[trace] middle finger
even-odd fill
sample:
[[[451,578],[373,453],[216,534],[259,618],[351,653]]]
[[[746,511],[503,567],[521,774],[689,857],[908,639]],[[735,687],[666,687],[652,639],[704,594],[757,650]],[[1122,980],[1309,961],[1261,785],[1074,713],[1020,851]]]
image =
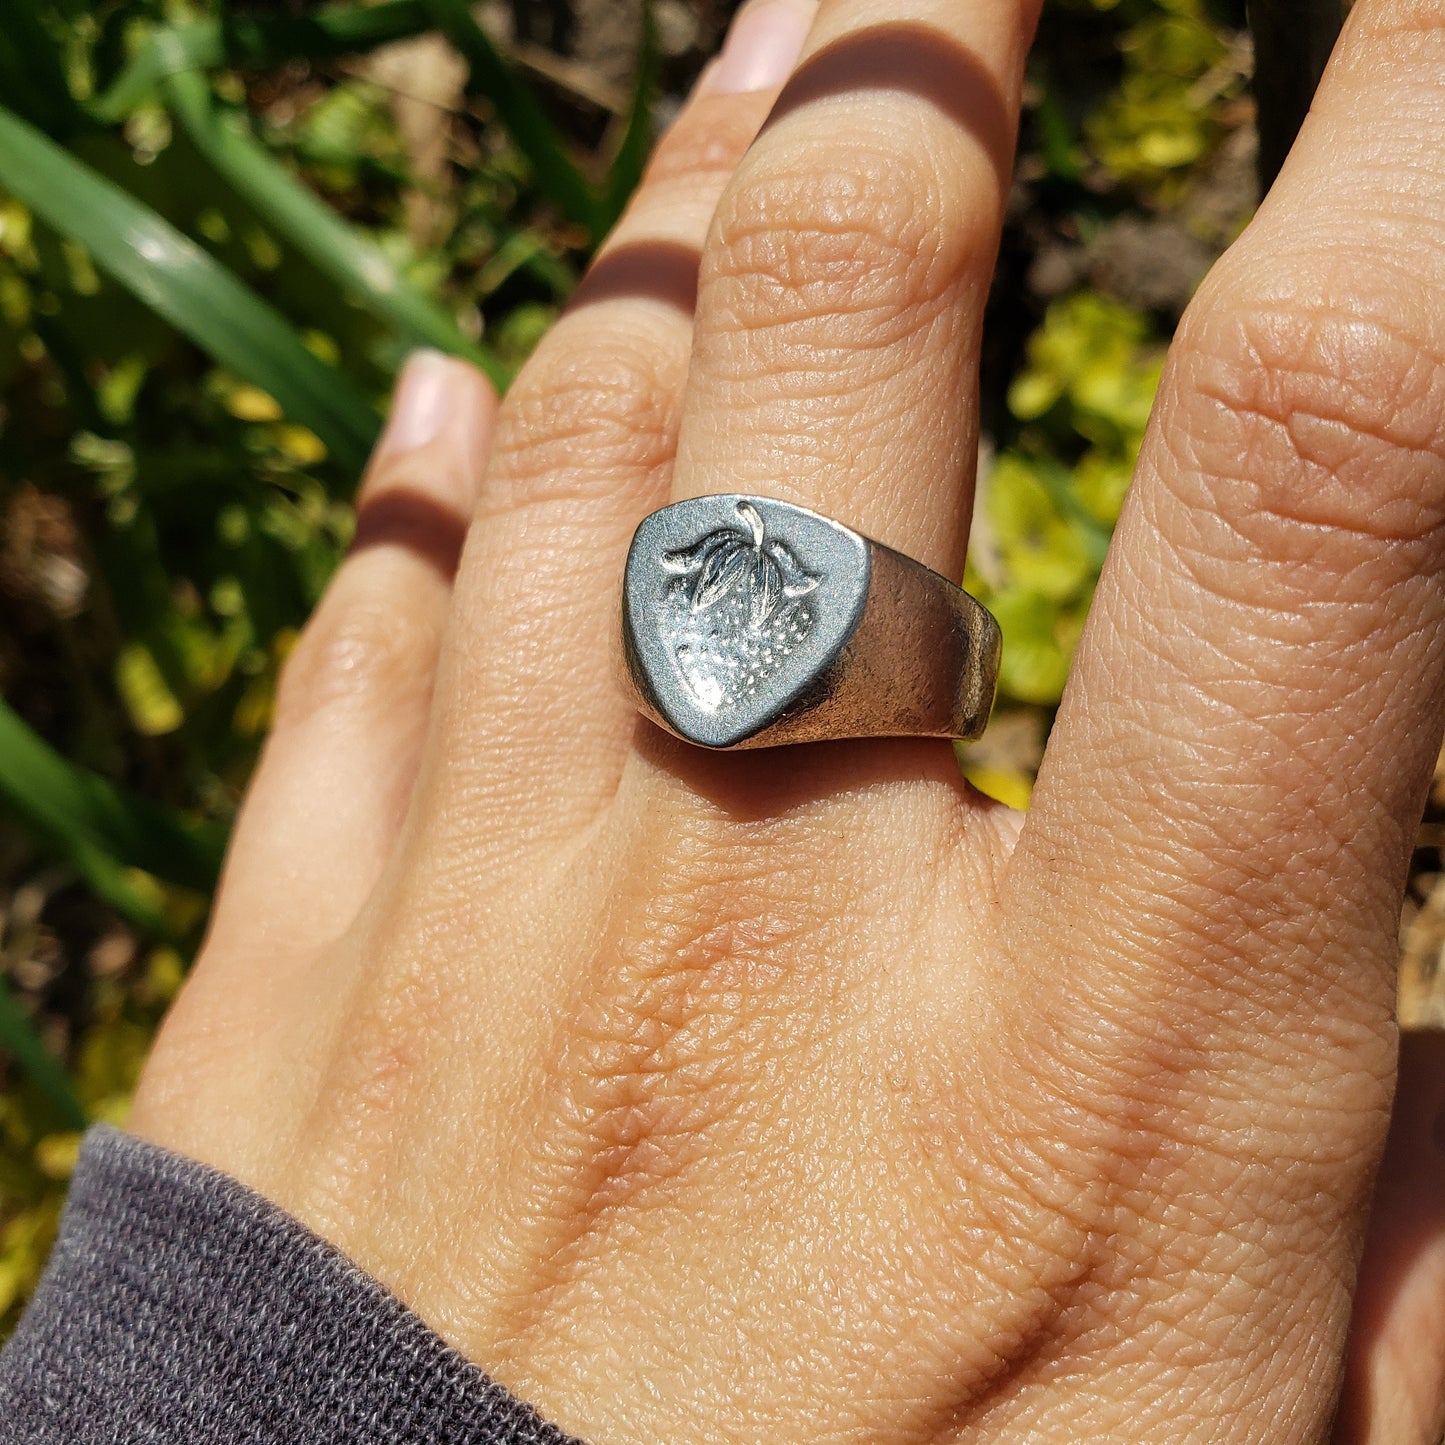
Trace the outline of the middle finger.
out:
[[[1038,0],[914,0],[882,6],[874,0],[834,0],[823,5],[797,68],[720,204],[702,267],[692,358],[673,483],[673,500],[719,492],[758,492],[819,510],[951,576],[962,572],[976,455],[978,344],[1011,168],[1023,70]]]

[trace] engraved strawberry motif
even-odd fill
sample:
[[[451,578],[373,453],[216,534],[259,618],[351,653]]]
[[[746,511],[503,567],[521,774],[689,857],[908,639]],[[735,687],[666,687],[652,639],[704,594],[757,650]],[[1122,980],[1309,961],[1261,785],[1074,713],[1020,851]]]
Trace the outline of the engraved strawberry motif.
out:
[[[690,547],[663,554],[662,567],[676,578],[670,594],[674,615],[669,628],[674,654],[686,683],[701,705],[714,711],[726,702],[746,698],[777,672],[798,643],[811,631],[816,617],[804,598],[818,587],[820,578],[805,571],[792,550],[779,540],[767,538],[764,520],[753,505],[741,500],[736,510],[745,527],[716,528]]]

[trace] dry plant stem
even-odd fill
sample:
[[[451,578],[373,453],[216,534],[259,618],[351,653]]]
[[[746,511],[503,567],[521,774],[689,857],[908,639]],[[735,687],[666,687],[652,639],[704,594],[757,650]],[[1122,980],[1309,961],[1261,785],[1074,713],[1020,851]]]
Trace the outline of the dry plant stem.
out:
[[[466,72],[455,53],[438,35],[427,35],[382,48],[365,61],[360,71],[389,91],[391,108],[416,181],[406,196],[407,233],[420,249],[435,244],[440,229],[450,222],[448,151],[451,118],[460,111],[465,97]]]

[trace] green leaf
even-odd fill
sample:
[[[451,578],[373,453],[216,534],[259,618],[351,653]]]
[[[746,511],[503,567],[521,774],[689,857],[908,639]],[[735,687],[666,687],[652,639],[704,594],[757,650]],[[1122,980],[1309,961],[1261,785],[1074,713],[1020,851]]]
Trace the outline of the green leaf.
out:
[[[63,759],[6,704],[0,701],[0,805],[30,831],[60,850],[83,872],[90,875],[96,854],[108,857],[118,868],[136,868],[189,889],[207,893],[215,887],[224,850],[224,834],[217,827],[189,824],[147,800],[123,792],[104,779]]]
[[[253,137],[241,116],[217,112],[207,80],[193,72],[170,75],[163,89],[175,115],[201,153],[277,234],[286,238],[322,272],[400,334],[410,345],[434,347],[465,358],[480,368],[501,389],[509,378],[492,353],[469,340],[451,319],[410,284],[382,251],[341,219],[283,167]]]
[[[474,19],[467,0],[423,0],[433,20],[467,62],[469,69],[469,89],[489,101],[520,152],[527,158],[543,191],[567,218],[585,227],[595,242],[605,229],[605,209],[579,169],[564,153],[558,134],[529,87],[518,77]]]
[[[326,445],[340,467],[353,474],[361,470],[379,427],[377,415],[344,377],[318,360],[305,346],[287,321],[205,251],[156,213],[7,110],[0,108],[0,184],[56,230],[83,245],[100,267],[226,367],[273,395],[290,419],[310,428]]]
[[[59,1113],[66,1128],[78,1131],[86,1128],[86,1116],[65,1069],[44,1044],[31,1021],[20,1007],[4,980],[0,978],[0,1049],[9,1054]]]
[[[150,97],[170,74],[192,70],[206,70],[226,65],[268,67],[293,59],[316,61],[366,53],[382,45],[432,29],[432,21],[422,0],[386,0],[376,5],[331,5],[303,15],[228,15],[224,21],[208,19],[152,30],[120,77],[88,106],[91,114],[103,123],[117,123]]]
[[[606,179],[598,224],[599,236],[612,228],[639,184],[654,142],[654,109],[658,84],[659,61],[652,5],[645,0],[635,85],[626,128]]]

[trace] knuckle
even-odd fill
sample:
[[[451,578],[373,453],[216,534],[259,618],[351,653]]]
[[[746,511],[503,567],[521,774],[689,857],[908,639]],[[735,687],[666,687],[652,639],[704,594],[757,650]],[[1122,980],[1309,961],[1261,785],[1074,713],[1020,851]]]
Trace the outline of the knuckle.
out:
[[[756,330],[811,321],[835,327],[839,319],[867,322],[872,345],[906,333],[952,299],[971,267],[987,266],[992,251],[992,219],[985,205],[971,214],[957,202],[957,190],[928,155],[865,147],[850,148],[845,163],[811,145],[781,157],[770,157],[742,171],[720,204],[703,267],[700,298],[739,329]]]
[[[788,1029],[801,1033],[805,1013],[789,983],[792,957],[805,951],[811,905],[780,886],[761,860],[750,862],[705,848],[686,865],[662,869],[650,891],[598,951],[597,981],[570,1025],[569,1039],[555,1067],[559,1139],[567,1139],[576,1156],[580,1214],[596,1224],[621,1205],[633,1210],[668,1194],[674,1181],[691,1176],[696,1165],[738,1146],[731,1134],[759,1107],[753,1081],[766,1075]]]
[[[525,369],[508,396],[498,421],[484,503],[486,510],[511,510],[558,494],[574,498],[615,491],[619,472],[651,472],[671,461],[681,399],[668,374],[667,346],[660,346],[641,321],[633,335],[616,330],[601,343],[584,332],[574,336],[573,326],[588,319],[580,315],[561,325]]]
[[[1358,565],[1362,545],[1377,553],[1382,543],[1435,545],[1445,517],[1445,364],[1428,316],[1416,307],[1420,287],[1350,262],[1348,279],[1343,256],[1293,267],[1296,284],[1261,299],[1215,291],[1186,315],[1175,344],[1169,393],[1184,404],[1169,444],[1181,453],[1174,474],[1182,487],[1204,489],[1192,499],[1223,517],[1237,535],[1272,555],[1302,555],[1301,547],[1314,546],[1316,562]]]
[[[292,726],[333,707],[395,706],[429,691],[440,635],[439,620],[407,605],[406,600],[383,588],[359,596],[331,595],[301,637],[281,673],[276,702],[276,727]]]

